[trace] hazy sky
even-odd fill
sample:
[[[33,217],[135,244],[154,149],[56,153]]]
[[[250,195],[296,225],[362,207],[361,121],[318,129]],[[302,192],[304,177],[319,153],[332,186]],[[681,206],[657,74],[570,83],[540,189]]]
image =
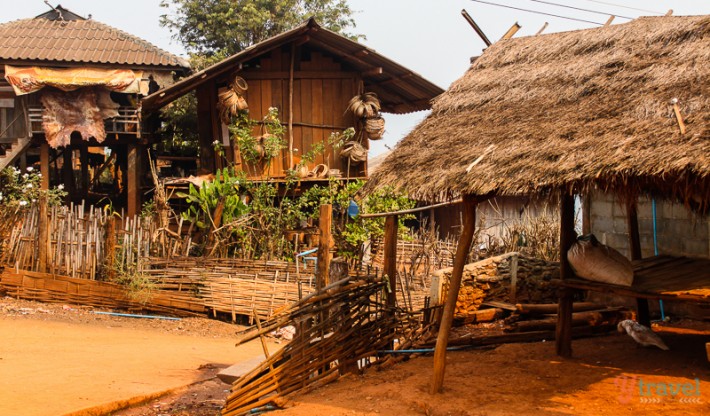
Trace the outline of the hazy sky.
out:
[[[533,35],[548,21],[546,33],[595,27],[597,25],[497,7],[466,0],[348,0],[351,7],[357,11],[355,18],[357,24],[356,33],[364,34],[367,38],[363,43],[391,59],[416,72],[445,89],[468,69],[470,57],[480,54],[485,45],[461,16],[460,11],[465,8],[492,41],[498,40],[516,21],[523,27],[516,36]],[[62,0],[59,4],[81,15],[91,14],[94,19],[141,37],[166,50],[181,55],[185,52],[178,43],[172,40],[169,31],[159,26],[159,16],[167,11],[159,6],[160,0]],[[614,4],[660,13],[673,9],[675,15],[710,14],[710,0],[544,0],[550,2],[623,16],[636,17],[652,13],[609,5]],[[385,145],[392,146],[416,125],[427,113],[422,112],[403,116],[387,115],[387,131],[384,140],[372,143],[371,157],[386,150]],[[604,23],[607,16],[543,4],[533,0],[484,0],[490,2]],[[49,10],[42,0],[0,0],[3,6],[2,22],[35,16]],[[626,23],[628,19],[616,18],[613,24]]]

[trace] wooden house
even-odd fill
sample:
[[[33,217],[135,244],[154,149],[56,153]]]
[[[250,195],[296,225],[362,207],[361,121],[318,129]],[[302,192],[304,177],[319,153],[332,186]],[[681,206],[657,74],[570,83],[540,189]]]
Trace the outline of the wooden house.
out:
[[[560,231],[561,285],[557,332],[557,354],[571,356],[572,288],[613,293],[637,299],[639,321],[649,323],[648,299],[710,304],[710,254],[697,259],[664,255],[642,258],[637,202],[640,195],[679,202],[701,221],[707,221],[710,205],[710,70],[706,62],[710,46],[710,16],[641,17],[628,23],[592,29],[503,40],[489,47],[448,91],[435,100],[431,115],[402,140],[371,178],[369,188],[388,185],[406,189],[420,199],[438,201],[462,197],[464,201],[464,221],[435,355],[434,391],[439,391],[443,380],[445,349],[465,258],[473,236],[477,204],[496,195],[534,195],[559,202],[561,227]],[[594,192],[613,194],[623,203],[629,251],[634,269],[633,286],[625,287],[591,282],[575,277],[565,255],[575,240],[573,208],[576,195],[586,199]]]
[[[145,152],[141,150],[148,142],[153,120],[141,116],[140,97],[172,83],[174,75],[189,72],[189,64],[184,60],[130,34],[58,6],[36,17],[0,24],[0,70],[3,74],[0,88],[0,169],[13,163],[26,164],[39,163],[43,177],[43,187],[63,183],[72,202],[107,196],[118,206],[127,206],[130,214],[138,212],[140,207],[140,162]],[[113,177],[100,189],[99,179],[102,175]]]
[[[367,162],[354,162],[339,156],[339,150],[328,143],[328,139],[333,132],[339,133],[350,127],[357,129],[356,140],[367,150],[369,138],[360,134],[362,126],[359,120],[347,111],[348,103],[354,96],[368,92],[376,93],[381,103],[382,112],[400,114],[429,109],[433,98],[444,91],[415,73],[355,41],[321,27],[312,18],[298,27],[254,45],[143,99],[143,110],[156,110],[169,104],[179,97],[194,91],[197,99],[197,111],[200,142],[200,165],[202,173],[209,173],[231,162],[253,179],[279,180],[319,143],[324,144],[324,150],[317,153],[312,161],[301,163],[311,170],[318,166],[344,178],[366,178]],[[245,159],[231,138],[228,126],[220,117],[219,96],[234,82],[236,77],[246,81],[248,89],[242,93],[248,104],[249,118],[260,121],[272,107],[278,110],[280,121],[286,128],[283,151],[278,156],[259,165]],[[224,158],[215,153],[214,142],[222,144],[226,150]],[[325,179],[327,175],[320,175],[306,180]],[[261,127],[255,127],[254,134],[259,135]]]

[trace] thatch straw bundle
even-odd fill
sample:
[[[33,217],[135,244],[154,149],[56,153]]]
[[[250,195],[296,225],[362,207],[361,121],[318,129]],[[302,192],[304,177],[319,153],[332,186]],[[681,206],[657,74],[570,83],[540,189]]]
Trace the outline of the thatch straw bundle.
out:
[[[407,189],[415,197],[431,200],[443,199],[464,194],[505,194],[556,193],[563,189],[581,192],[593,187],[629,195],[645,192],[668,197],[676,197],[704,211],[710,206],[710,16],[686,17],[644,17],[622,25],[501,41],[490,47],[450,89],[435,100],[432,114],[401,142],[374,174],[368,188],[387,184]],[[686,134],[681,134],[671,103],[676,97],[687,128]]]

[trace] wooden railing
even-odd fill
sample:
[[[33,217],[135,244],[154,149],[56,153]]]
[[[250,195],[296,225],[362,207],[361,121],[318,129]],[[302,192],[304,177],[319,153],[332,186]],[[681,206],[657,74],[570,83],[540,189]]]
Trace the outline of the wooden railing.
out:
[[[107,134],[130,134],[140,136],[141,126],[141,121],[140,110],[135,107],[118,107],[119,116],[105,120],[105,130]],[[43,108],[40,106],[29,106],[29,117],[32,133],[43,133],[42,124],[42,118]]]

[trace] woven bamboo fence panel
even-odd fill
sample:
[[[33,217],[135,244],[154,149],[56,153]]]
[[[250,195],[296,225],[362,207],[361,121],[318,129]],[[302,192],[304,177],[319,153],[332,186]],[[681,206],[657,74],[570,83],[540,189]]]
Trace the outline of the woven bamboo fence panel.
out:
[[[412,342],[401,343],[404,339],[411,340],[423,333],[421,322],[412,315],[401,313],[385,305],[387,282],[381,277],[373,276],[362,278],[351,276],[310,295],[275,314],[267,321],[240,334],[238,344],[266,335],[270,332],[290,325],[296,328],[296,334],[293,340],[258,366],[234,382],[222,412],[225,416],[242,415],[268,404],[281,406],[289,396],[311,390],[337,379],[340,375],[360,369],[377,361],[378,350],[389,349],[392,342],[396,339],[400,340],[397,348],[408,348]]]
[[[112,283],[20,270],[5,269],[0,275],[0,288],[6,291],[7,295],[12,297],[49,303],[63,303],[84,305],[98,308],[163,313],[180,316],[197,316],[205,313],[205,306],[197,299],[192,296],[171,291],[157,290],[151,290],[143,295],[140,300],[134,298],[123,286]]]
[[[191,294],[215,314],[221,312],[233,315],[231,319],[236,320],[236,314],[253,318],[253,310],[262,319],[268,318],[278,309],[295,302],[314,291],[315,279],[313,266],[308,267],[290,262],[236,259],[232,258],[208,258],[178,257],[176,258],[150,258],[145,261],[141,273],[149,279],[158,289]]]

